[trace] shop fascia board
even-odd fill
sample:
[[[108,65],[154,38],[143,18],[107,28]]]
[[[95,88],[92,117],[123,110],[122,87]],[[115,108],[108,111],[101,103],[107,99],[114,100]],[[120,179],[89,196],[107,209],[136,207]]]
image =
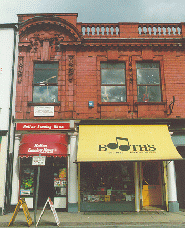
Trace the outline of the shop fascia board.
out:
[[[116,119],[102,120],[103,119],[95,120],[81,120],[79,123],[79,125],[130,125],[139,124],[144,125],[149,124],[147,125],[165,124],[169,126],[170,128],[170,130],[175,128],[172,126],[180,126],[181,130],[182,129],[184,125],[184,130],[185,128],[185,119],[181,118],[177,119],[120,119],[114,120]]]

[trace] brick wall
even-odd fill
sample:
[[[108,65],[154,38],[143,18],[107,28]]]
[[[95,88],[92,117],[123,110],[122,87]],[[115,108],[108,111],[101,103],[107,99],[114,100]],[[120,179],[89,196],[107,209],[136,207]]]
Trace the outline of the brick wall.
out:
[[[80,34],[79,27],[75,29],[77,15],[67,15],[55,15],[62,18],[61,23],[57,21],[54,26],[49,23],[48,18],[44,29],[40,27],[40,23],[44,23],[43,21],[38,23],[25,23],[20,30],[18,75],[16,105],[16,119],[39,119],[39,117],[35,117],[33,112],[35,104],[32,103],[32,89],[34,62],[43,61],[59,61],[58,80],[58,96],[59,104],[55,105],[55,117],[45,117],[45,119],[115,119],[148,118],[170,118],[185,117],[184,109],[185,107],[185,79],[184,75],[185,69],[185,56],[183,47],[178,47],[171,45],[164,45],[162,41],[156,45],[150,45],[150,41],[145,45],[135,43],[127,45],[111,45],[104,42],[106,41],[97,41],[85,44],[86,42]],[[126,65],[127,102],[121,103],[101,103],[101,80],[100,61],[123,61]],[[147,103],[137,102],[136,62],[143,61],[158,61],[160,64],[162,98],[162,102],[156,103]],[[19,15],[19,21],[26,21],[35,15]],[[169,106],[173,99],[175,95],[175,103],[171,114]],[[90,108],[88,105],[89,100],[94,102],[94,107]],[[65,25],[64,19],[67,20]]]

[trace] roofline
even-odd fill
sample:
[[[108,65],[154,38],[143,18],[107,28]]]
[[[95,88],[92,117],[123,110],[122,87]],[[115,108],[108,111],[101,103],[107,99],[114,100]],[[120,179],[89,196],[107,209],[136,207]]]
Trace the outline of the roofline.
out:
[[[7,23],[3,24],[0,24],[0,28],[12,28],[17,29],[18,23]]]
[[[68,16],[73,15],[77,15],[78,17],[78,13],[34,13],[36,14],[32,13],[27,13],[29,14],[25,13],[27,14],[17,14],[17,16],[21,16],[26,15],[24,16],[28,15],[31,16],[29,15],[39,16],[46,15],[50,16],[55,15],[67,15]]]

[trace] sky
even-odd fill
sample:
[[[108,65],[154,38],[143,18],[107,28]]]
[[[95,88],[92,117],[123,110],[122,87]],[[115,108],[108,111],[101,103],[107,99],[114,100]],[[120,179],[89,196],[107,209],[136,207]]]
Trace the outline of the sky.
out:
[[[116,23],[121,22],[160,23],[174,23],[185,22],[185,1],[183,0],[118,0],[0,0],[0,24],[9,23],[17,23],[17,14],[40,13],[78,13],[78,17],[77,21],[84,23]]]

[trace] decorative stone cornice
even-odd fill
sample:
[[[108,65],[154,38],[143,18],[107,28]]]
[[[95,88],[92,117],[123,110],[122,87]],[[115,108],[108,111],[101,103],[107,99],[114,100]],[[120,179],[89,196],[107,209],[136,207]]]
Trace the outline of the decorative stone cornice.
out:
[[[29,31],[38,31],[40,27],[46,31],[48,31],[55,27],[57,28],[57,31],[63,31],[65,30],[70,33],[73,38],[77,41],[81,41],[83,38],[82,33],[78,31],[78,29],[73,25],[67,21],[58,17],[52,17],[42,16],[38,17],[34,17],[24,22],[19,24],[19,31],[20,37],[23,37],[27,32],[27,34],[31,32]]]

